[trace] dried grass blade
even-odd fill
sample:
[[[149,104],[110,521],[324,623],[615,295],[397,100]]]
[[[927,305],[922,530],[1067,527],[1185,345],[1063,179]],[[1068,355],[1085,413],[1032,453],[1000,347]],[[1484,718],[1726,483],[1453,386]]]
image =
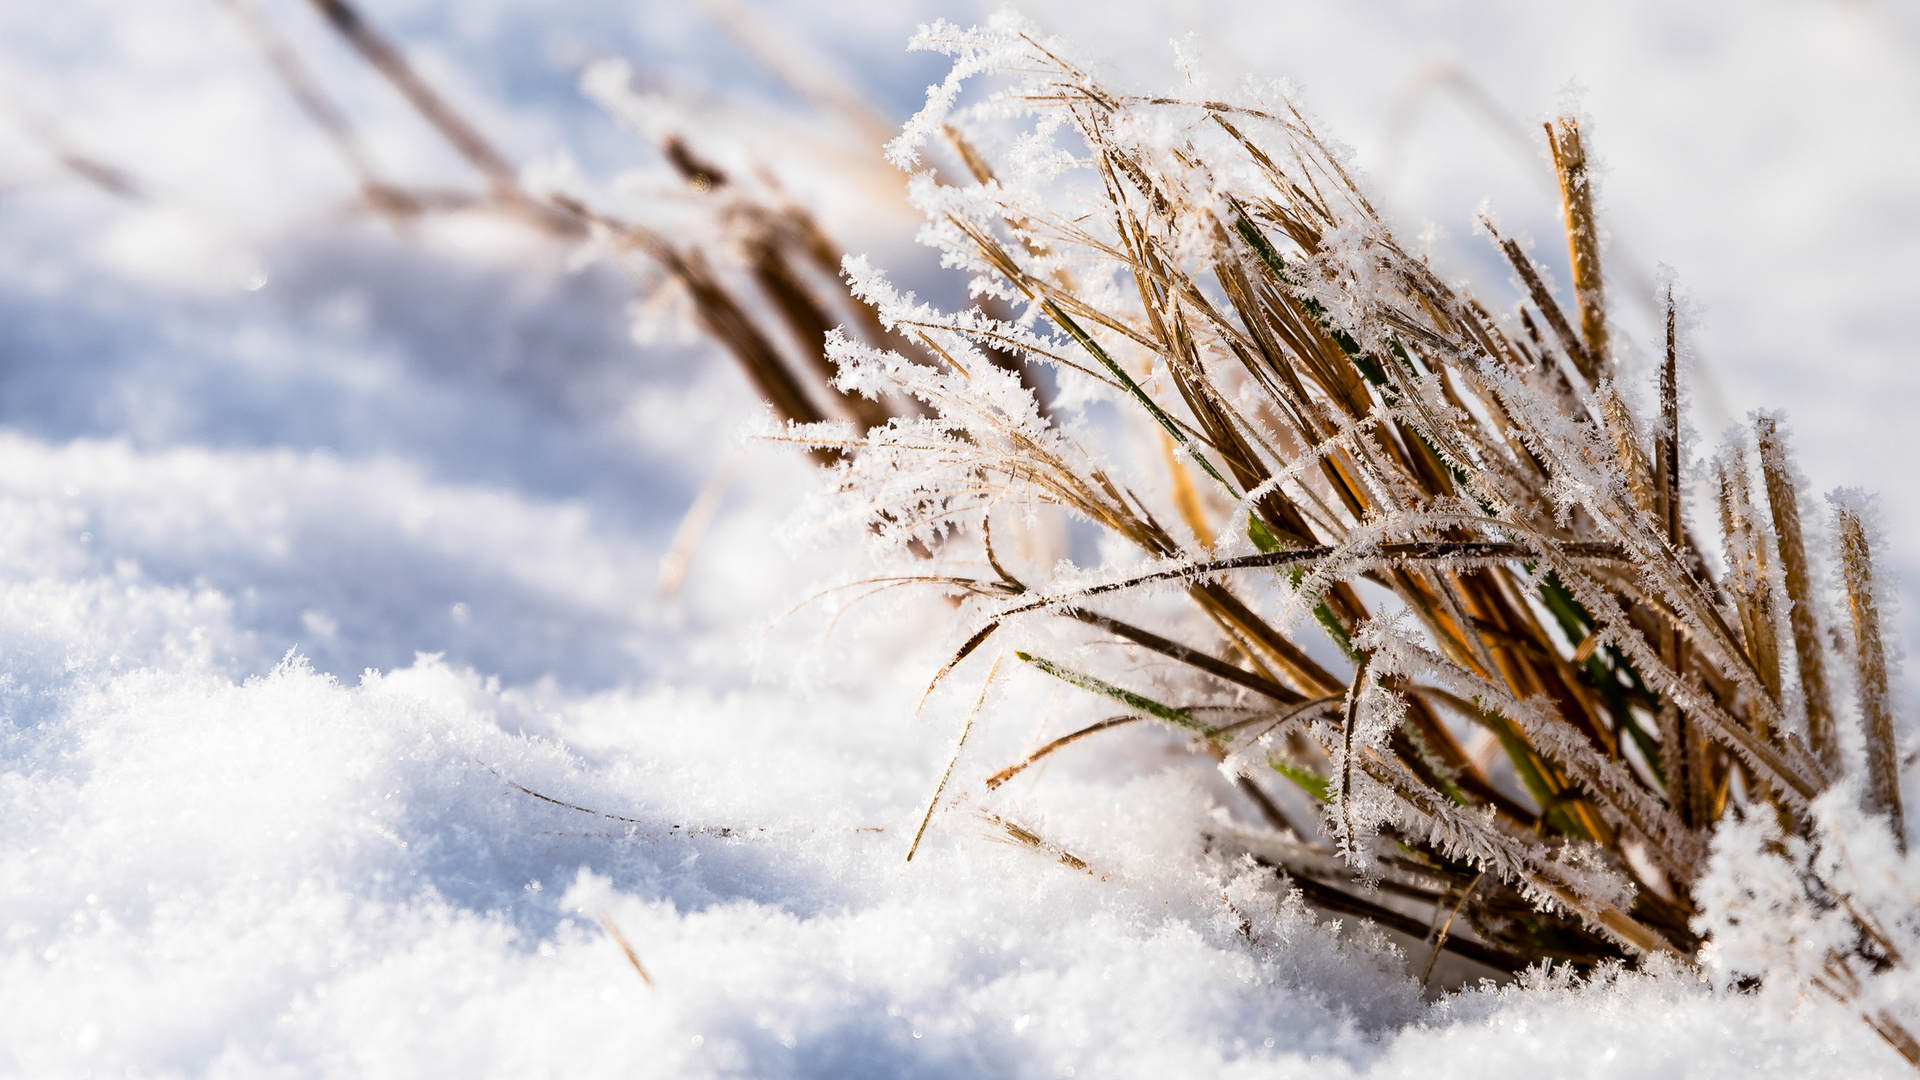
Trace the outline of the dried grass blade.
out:
[[[1204,471],[1225,489],[1232,498],[1239,499],[1240,494],[1201,452],[1192,447],[1185,432],[1108,353],[1051,299],[1044,299],[1041,306],[1059,326],[1101,364],[1183,449],[1187,451]]]
[[[1597,366],[1591,358],[1583,341],[1576,333],[1539,274],[1531,259],[1515,240],[1501,235],[1489,219],[1484,217],[1480,220],[1515,270],[1530,297],[1545,319],[1576,369],[1591,385],[1597,382]]]
[[[1299,693],[1259,674],[1236,667],[1209,654],[1186,646],[1128,623],[1079,607],[1059,609],[1058,614],[1107,631],[1220,679],[1247,688],[1284,704],[1296,704],[1305,699]]]
[[[1478,872],[1451,909],[1445,921],[1438,930],[1430,954],[1419,979],[1420,985],[1424,987],[1428,982],[1441,951],[1446,944],[1449,932],[1455,920],[1485,875],[1485,870]]]
[[[924,835],[958,760],[976,718],[997,672],[1002,658],[997,657],[982,683],[979,693],[964,722],[963,727],[926,810],[915,832],[903,861],[910,863]]]
[[[1350,805],[1354,759],[1354,737],[1359,717],[1359,703],[1365,687],[1370,657],[1363,655],[1358,663],[1348,692],[1342,727],[1341,775],[1337,796],[1345,829],[1344,844],[1351,844],[1355,841]]]
[[[1864,526],[1855,511],[1843,505],[1837,514],[1841,535],[1841,557],[1854,633],[1860,699],[1867,753],[1867,785],[1864,802],[1868,812],[1888,815],[1896,843],[1904,851],[1906,843],[1899,777],[1899,763],[1890,702],[1886,661],[1874,588],[1872,557]]]
[[[385,39],[347,0],[311,0],[315,7],[336,31],[399,91],[414,107],[463,157],[487,178],[497,195],[522,200],[517,169],[469,122],[418,75],[397,48]]]
[[[363,143],[343,111],[327,95],[314,75],[284,38],[275,31],[250,0],[220,0],[273,69],[304,114],[324,134],[360,184],[364,195],[376,209],[392,211],[401,208],[399,192],[381,180]]]
[[[1596,380],[1609,355],[1598,226],[1593,207],[1590,173],[1577,119],[1564,116],[1547,125],[1547,133],[1561,193],[1571,269],[1587,359],[1583,372],[1591,382]]]
[[[1813,580],[1803,536],[1796,489],[1785,441],[1774,416],[1762,414],[1755,421],[1760,460],[1787,594],[1789,620],[1806,711],[1808,742],[1815,757],[1829,775],[1838,776],[1842,768],[1831,697],[1813,595]]]
[[[989,791],[994,790],[1046,756],[1085,737],[1116,727],[1144,720],[1143,716],[1132,714],[1107,718],[1050,741],[1020,761],[986,778],[985,785]]]
[[[1000,829],[1009,842],[1041,852],[1054,857],[1058,863],[1070,869],[1093,873],[1088,863],[1064,848],[1047,840],[1035,832],[1013,821],[983,810],[982,817]]]
[[[649,989],[657,989],[654,981],[642,963],[635,950],[607,912],[601,909],[598,913],[598,920],[604,930],[620,949],[630,964]]]
[[[933,692],[949,673],[976,650],[990,636],[1001,626],[1003,619],[995,619],[975,632],[936,673],[914,710],[914,715],[918,715]]]

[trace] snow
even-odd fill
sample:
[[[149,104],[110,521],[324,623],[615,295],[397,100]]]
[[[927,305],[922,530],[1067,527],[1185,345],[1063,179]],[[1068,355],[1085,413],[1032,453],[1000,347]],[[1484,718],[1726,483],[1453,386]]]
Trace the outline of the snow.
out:
[[[757,410],[742,378],[694,342],[629,342],[626,278],[484,221],[425,227],[409,238],[343,212],[350,182],[214,4],[41,2],[0,16],[0,598],[0,1074],[24,1076],[1005,1076],[1902,1075],[1895,1055],[1848,1017],[1727,991],[1682,970],[1571,983],[1551,973],[1424,1003],[1393,943],[1316,921],[1252,871],[1203,850],[1205,763],[1141,728],[1054,764],[1019,796],[1020,822],[1087,862],[1080,870],[1016,843],[958,798],[937,814],[912,864],[902,859],[976,686],[909,715],[957,632],[943,607],[879,601],[830,622],[810,590],[858,571],[843,553],[780,541],[810,476],[782,447],[740,443]],[[1894,5],[1484,5],[1446,17],[1418,5],[1034,6],[1040,21],[1133,69],[1168,70],[1167,37],[1191,31],[1218,63],[1294,78],[1411,222],[1431,217],[1462,237],[1438,248],[1460,273],[1505,280],[1463,222],[1488,193],[1511,231],[1553,237],[1551,203],[1487,129],[1438,97],[1389,158],[1394,100],[1432,60],[1450,59],[1517,115],[1545,114],[1569,77],[1587,84],[1615,248],[1673,263],[1709,311],[1699,350],[1727,415],[1784,404],[1814,485],[1879,487],[1889,566],[1913,582],[1920,489],[1893,467],[1917,392],[1903,312],[1913,284],[1917,25]],[[520,161],[571,159],[601,179],[646,157],[573,83],[584,58],[631,56],[692,101],[777,129],[809,113],[690,8],[398,1],[367,6]],[[945,69],[901,47],[916,21],[983,19],[979,6],[804,5],[746,9],[846,70],[896,123]],[[295,3],[261,6],[308,54],[396,175],[455,184],[461,168]],[[955,301],[964,287],[915,260],[890,210],[801,172],[831,232],[923,293]],[[965,791],[1075,707],[1036,675],[1009,675],[992,703],[1004,720],[970,739],[950,790]],[[661,597],[656,572],[686,505],[737,454],[744,462],[678,596]],[[154,193],[134,206],[79,183],[24,133],[36,113]],[[651,987],[601,926],[603,917],[631,944]],[[1920,606],[1886,604],[1913,637]]]

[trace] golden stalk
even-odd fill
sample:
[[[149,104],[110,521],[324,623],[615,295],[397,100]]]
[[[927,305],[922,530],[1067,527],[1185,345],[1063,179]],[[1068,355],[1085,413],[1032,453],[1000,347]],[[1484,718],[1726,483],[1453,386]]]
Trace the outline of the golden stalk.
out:
[[[1784,438],[1774,417],[1762,414],[1755,422],[1760,459],[1787,596],[1789,619],[1806,712],[1808,743],[1817,761],[1830,776],[1838,776],[1842,766],[1817,619],[1813,603],[1813,582],[1803,537],[1799,509]]]
[[[1593,383],[1610,367],[1609,339],[1602,279],[1598,227],[1592,201],[1592,181],[1577,119],[1565,115],[1545,126],[1560,188],[1573,283],[1587,357],[1582,373]]]
[[[1741,622],[1741,631],[1750,659],[1770,697],[1777,703],[1781,692],[1779,647],[1775,623],[1767,552],[1756,529],[1745,455],[1736,445],[1717,466],[1717,484],[1723,535],[1728,539],[1734,591]]]
[[[1863,524],[1852,508],[1843,505],[1838,511],[1842,563],[1854,633],[1859,696],[1867,751],[1867,785],[1863,802],[1869,812],[1888,815],[1897,844],[1904,850],[1905,842],[1898,759],[1889,697],[1888,678],[1874,587],[1871,551]]]

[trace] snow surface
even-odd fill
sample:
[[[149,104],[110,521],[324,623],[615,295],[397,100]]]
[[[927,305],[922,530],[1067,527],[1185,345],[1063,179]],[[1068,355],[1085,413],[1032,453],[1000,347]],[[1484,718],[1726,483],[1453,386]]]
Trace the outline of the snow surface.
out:
[[[1549,975],[1424,1003],[1390,943],[1316,922],[1252,873],[1204,853],[1203,769],[1146,733],[1051,769],[1020,795],[1022,820],[1087,860],[1087,872],[1004,842],[965,807],[939,815],[912,866],[900,861],[973,689],[910,721],[912,702],[956,633],[940,604],[858,607],[828,634],[818,608],[776,618],[849,563],[778,537],[809,475],[799,459],[737,439],[756,409],[742,379],[695,342],[628,340],[629,281],[505,227],[467,221],[402,236],[343,212],[351,184],[215,4],[44,2],[0,11],[0,821],[0,1072],[21,1076],[1007,1076],[1902,1075],[1905,1067],[1859,1024],[1818,1011],[1787,1017],[1674,972],[1571,985]],[[1766,403],[1787,406],[1813,484],[1878,487],[1894,567],[1914,582],[1920,491],[1903,470],[1905,417],[1920,402],[1908,309],[1920,222],[1920,22],[1892,3],[1644,4],[1034,5],[1036,17],[1136,70],[1168,67],[1167,37],[1190,32],[1221,68],[1292,76],[1409,222],[1445,225],[1435,250],[1457,273],[1504,280],[1464,224],[1484,195],[1510,228],[1555,235],[1535,163],[1433,82],[1445,60],[1520,118],[1546,113],[1573,77],[1596,124],[1616,253],[1674,264],[1704,306],[1702,430]],[[617,54],[768,131],[815,117],[691,7],[397,1],[366,5],[518,158],[603,177],[647,155],[573,85],[584,60]],[[983,10],[869,4],[751,6],[776,37],[825,58],[895,122],[915,107],[938,62],[900,50],[915,21]],[[309,54],[392,173],[458,183],[459,165],[294,2],[261,5]],[[801,181],[837,237],[930,295],[957,296],[906,244],[892,208]],[[679,597],[659,597],[655,570],[683,511],[713,472],[745,462]],[[955,775],[978,780],[1056,716],[1037,683],[1009,681],[990,704],[1004,720]],[[141,178],[152,200],[129,206],[77,181],[25,132],[50,117],[70,143]],[[601,925],[603,917],[631,943],[649,987]]]

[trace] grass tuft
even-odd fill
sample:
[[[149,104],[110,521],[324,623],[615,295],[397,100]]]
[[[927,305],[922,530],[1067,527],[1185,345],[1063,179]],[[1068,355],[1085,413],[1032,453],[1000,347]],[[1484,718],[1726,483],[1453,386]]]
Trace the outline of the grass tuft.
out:
[[[902,298],[864,264],[849,269],[857,293],[949,362],[936,367],[839,337],[831,349],[841,369],[923,403],[928,415],[872,427],[835,468],[835,514],[860,516],[881,544],[921,552],[921,574],[968,598],[979,623],[933,679],[936,686],[990,639],[1062,619],[1131,647],[1118,673],[1108,651],[1073,659],[1016,652],[1028,667],[1127,710],[1055,739],[985,780],[986,797],[1037,760],[1089,737],[1126,738],[1134,718],[1158,720],[1210,750],[1290,842],[1275,863],[1317,906],[1438,929],[1431,946],[1517,967],[1546,960],[1581,967],[1699,950],[1697,886],[1710,872],[1709,835],[1719,822],[1763,806],[1797,836],[1813,836],[1817,800],[1844,774],[1811,567],[1785,448],[1773,419],[1757,421],[1759,485],[1741,432],[1699,478],[1681,454],[1681,327],[1670,295],[1651,417],[1630,411],[1608,312],[1587,145],[1573,117],[1548,123],[1577,310],[1569,317],[1520,243],[1485,224],[1522,288],[1505,317],[1402,245],[1333,149],[1284,95],[1218,100],[1118,92],[1014,22],[965,33],[943,23],[918,43],[1009,79],[967,118],[944,89],[891,151],[902,162],[935,130],[958,148],[971,184],[917,183],[929,241],[1015,312],[942,314]],[[1900,820],[1892,719],[1866,532],[1844,507],[1838,520],[1867,742],[1866,808]],[[987,542],[997,517],[1049,505],[1136,547],[1144,566],[1094,572],[1012,565]],[[1036,407],[1014,377],[972,360],[1015,351],[1123,418]],[[1286,781],[1310,795],[1312,824],[1296,824],[1262,784]],[[1903,1055],[1914,1043],[1890,1012],[1861,1013]],[[1178,706],[1124,688],[1142,672],[1184,695]],[[987,149],[1008,115],[1024,124],[1005,163]],[[1689,521],[1687,496],[1710,478],[1716,512]],[[1696,534],[1717,522],[1727,567],[1716,571]],[[1866,970],[1889,961],[1865,944],[1833,962]],[[971,536],[998,580],[973,578]],[[1864,1004],[1860,980],[1827,980]]]

